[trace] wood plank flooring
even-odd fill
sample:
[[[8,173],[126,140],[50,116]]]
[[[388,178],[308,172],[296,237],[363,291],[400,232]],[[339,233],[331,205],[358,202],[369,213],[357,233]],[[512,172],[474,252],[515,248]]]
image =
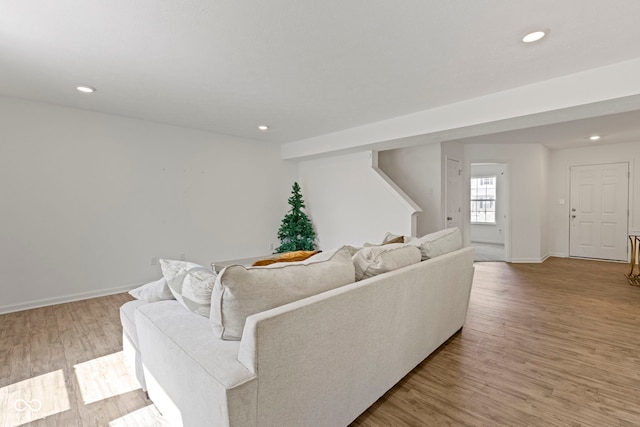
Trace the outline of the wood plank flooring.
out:
[[[354,426],[640,426],[640,288],[628,286],[624,276],[626,264],[552,258],[541,264],[477,263],[466,326],[353,422]],[[146,426],[163,425],[162,419],[123,367],[119,306],[131,298],[126,294],[110,296],[0,316],[0,427],[35,426]]]
[[[127,425],[127,419],[136,419],[143,423],[137,425],[152,425],[157,412],[128,371],[123,358],[119,306],[132,298],[127,293],[13,313],[0,316],[0,427],[15,427],[20,425],[41,426],[115,426]],[[140,416],[139,410],[148,411],[150,415]]]
[[[464,328],[356,420],[354,426],[408,425],[495,426],[640,426],[640,288],[629,286],[623,274],[626,270],[625,264],[569,259],[550,258],[542,264],[476,263],[476,274],[466,323]]]

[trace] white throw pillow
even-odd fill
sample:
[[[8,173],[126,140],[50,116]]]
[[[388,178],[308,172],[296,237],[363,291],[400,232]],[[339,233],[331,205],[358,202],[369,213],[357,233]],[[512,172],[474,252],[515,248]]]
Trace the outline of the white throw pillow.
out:
[[[154,302],[164,300],[175,299],[167,283],[166,279],[163,277],[155,281],[151,282],[129,291],[130,295],[137,299],[149,302]]]
[[[160,260],[162,272],[174,297],[184,306],[191,311],[205,317],[209,317],[211,306],[211,297],[217,274],[210,270],[200,265],[186,261],[168,260]]]
[[[462,237],[460,231],[457,227],[453,227],[432,233],[416,239],[410,240],[407,244],[416,246],[420,248],[422,255],[422,259],[425,260],[439,256],[462,248]]]
[[[415,246],[396,243],[398,244],[388,244],[380,246],[365,247],[357,252],[352,259],[355,268],[356,280],[361,280],[417,263],[421,260],[421,250]]]
[[[278,263],[262,267],[246,267],[238,265],[228,266],[218,275],[213,292],[210,319],[214,333],[218,337],[227,340],[240,340],[242,335],[246,318],[251,315],[354,282],[354,269],[349,250],[341,247],[330,259],[316,262],[308,261],[289,263]]]

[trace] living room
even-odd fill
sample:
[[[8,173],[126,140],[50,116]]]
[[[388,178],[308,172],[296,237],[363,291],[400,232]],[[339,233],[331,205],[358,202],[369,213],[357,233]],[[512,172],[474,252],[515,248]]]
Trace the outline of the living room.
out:
[[[628,232],[640,231],[640,175],[635,168],[639,157],[640,57],[636,41],[640,31],[632,18],[639,12],[637,4],[624,0],[605,5],[595,1],[514,6],[504,2],[471,6],[461,3],[393,6],[385,3],[322,6],[283,1],[272,7],[207,4],[147,6],[79,6],[66,1],[56,6],[34,1],[2,5],[0,59],[3,76],[0,86],[0,177],[2,217],[0,271],[0,315],[124,292],[160,277],[159,259],[184,259],[206,266],[215,261],[268,255],[278,243],[276,235],[294,181],[299,181],[322,249],[380,241],[384,233],[423,235],[446,227],[444,166],[448,157],[462,162],[463,195],[468,194],[469,164],[483,162],[508,163],[510,174],[509,260],[515,263],[542,263],[547,257],[569,257],[570,166],[599,163],[629,163]],[[549,33],[538,45],[524,45],[518,38],[540,23]],[[499,48],[487,47],[470,30],[484,31]],[[426,39],[443,44],[412,58]],[[465,244],[469,243],[470,222],[465,219],[460,226]],[[76,85],[89,84],[98,90],[87,95],[74,90]],[[469,201],[462,197],[462,218],[468,217]],[[451,22],[458,13],[469,28]],[[202,52],[212,52],[205,63],[197,62]],[[587,140],[594,132],[603,135],[599,142]],[[561,126],[571,127],[576,133],[567,136]],[[384,177],[400,186],[404,198]],[[182,37],[197,44],[186,49]],[[273,57],[258,51],[270,47]],[[221,28],[208,34],[213,22]]]

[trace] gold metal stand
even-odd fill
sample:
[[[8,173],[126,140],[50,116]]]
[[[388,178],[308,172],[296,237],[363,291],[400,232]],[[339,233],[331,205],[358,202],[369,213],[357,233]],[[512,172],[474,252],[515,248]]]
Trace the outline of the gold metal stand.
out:
[[[630,271],[626,276],[628,280],[630,285],[636,286],[640,286],[640,265],[637,258],[640,253],[640,235],[629,235],[630,244],[631,246],[630,263]],[[635,274],[636,266],[638,267],[639,272]]]

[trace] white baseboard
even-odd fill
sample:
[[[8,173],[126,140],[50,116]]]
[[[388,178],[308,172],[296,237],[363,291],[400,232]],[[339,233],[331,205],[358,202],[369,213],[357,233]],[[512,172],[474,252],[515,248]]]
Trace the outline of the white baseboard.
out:
[[[542,263],[546,258],[543,259],[539,258],[512,258],[511,263]]]
[[[76,301],[126,292],[139,286],[139,284],[107,289],[88,292],[73,294],[57,297],[24,302],[24,303],[0,306],[0,315],[20,311],[37,308]]]
[[[564,258],[568,258],[568,254],[563,252],[551,252],[549,256],[553,257]]]
[[[514,258],[510,261],[513,263],[542,263],[550,257],[554,255],[548,254],[541,258]]]

